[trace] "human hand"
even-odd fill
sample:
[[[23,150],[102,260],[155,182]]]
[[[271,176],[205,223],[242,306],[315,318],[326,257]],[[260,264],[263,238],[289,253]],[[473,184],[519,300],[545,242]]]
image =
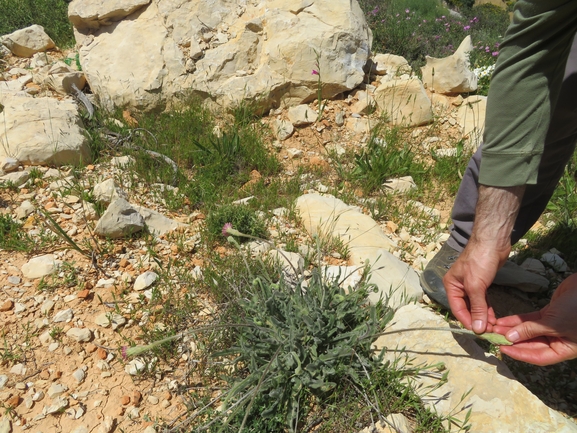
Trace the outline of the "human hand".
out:
[[[577,310],[577,273],[562,282],[554,293],[550,303],[539,311],[527,314],[508,316],[497,320],[493,330],[498,333],[506,335],[507,339],[515,344],[511,346],[501,346],[501,352],[515,359],[537,365],[548,365],[572,359],[577,358]]]
[[[498,251],[493,245],[487,246],[472,240],[448,271],[443,280],[450,306],[454,315],[467,329],[471,329],[478,334],[486,332],[491,332],[496,320],[493,309],[488,305],[486,294],[488,288],[492,283],[497,271],[506,259],[509,251]]]

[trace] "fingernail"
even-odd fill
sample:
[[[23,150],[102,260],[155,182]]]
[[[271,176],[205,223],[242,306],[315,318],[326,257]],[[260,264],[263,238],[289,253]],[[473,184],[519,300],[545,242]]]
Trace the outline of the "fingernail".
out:
[[[511,330],[513,331],[509,331],[506,335],[506,338],[511,342],[515,342],[519,340],[520,336],[518,332],[515,330]]]
[[[473,331],[476,332],[484,332],[485,328],[484,330],[483,321],[481,320],[475,320],[473,323]]]

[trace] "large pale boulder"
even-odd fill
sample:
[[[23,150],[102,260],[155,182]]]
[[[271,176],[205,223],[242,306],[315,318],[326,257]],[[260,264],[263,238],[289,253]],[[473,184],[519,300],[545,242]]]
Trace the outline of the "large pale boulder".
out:
[[[85,163],[90,161],[90,150],[87,138],[84,134],[84,128],[75,103],[71,101],[62,101],[52,98],[33,98],[0,94],[0,104],[4,106],[0,131],[0,156],[10,156],[25,164],[36,165],[63,165]]]
[[[457,335],[447,331],[415,330],[415,328],[433,327],[450,329],[443,317],[419,305],[407,305],[397,310],[388,331],[403,331],[379,337],[374,344],[377,350],[387,347],[386,362],[398,358],[397,368],[412,367],[421,365],[443,365],[438,377],[429,368],[407,380],[414,381],[415,388],[430,409],[444,416],[455,416],[461,420],[470,409],[471,432],[479,433],[510,432],[524,433],[529,432],[577,432],[577,425],[548,407],[515,379],[505,364],[492,355],[484,353],[471,336]],[[439,381],[441,376],[448,371],[446,383]]]
[[[375,91],[374,98],[381,112],[386,113],[390,122],[396,125],[411,126],[417,126],[427,124],[432,122],[433,118],[432,104],[423,87],[421,81],[417,78],[413,78],[406,80],[393,80],[382,83]]]
[[[75,24],[81,63],[91,88],[105,107],[130,106],[144,110],[162,108],[174,101],[174,97],[190,92],[227,107],[243,101],[257,102],[263,110],[279,105],[291,106],[310,101],[316,97],[319,76],[311,74],[313,69],[320,71],[323,85],[322,96],[328,98],[354,88],[363,81],[363,69],[369,55],[372,36],[357,0],[306,0],[296,3],[283,0],[259,0],[239,3],[226,0],[185,2],[173,0],[144,2],[117,0],[98,5],[79,0],[74,0],[69,7],[69,16]]]
[[[21,29],[0,38],[0,40],[15,56],[24,57],[32,57],[35,53],[49,50],[55,48],[55,44],[49,36],[45,32],[43,27],[39,25],[33,25],[23,29]]]
[[[412,69],[408,62],[404,57],[388,53],[386,54],[379,53],[374,55],[368,65],[369,67],[369,72],[379,75],[389,75],[392,77],[399,76],[405,74],[412,74]]]
[[[128,16],[142,7],[148,5],[151,0],[109,0],[90,2],[77,0],[71,2],[69,6],[68,15],[69,19],[77,30],[90,29],[97,29],[104,26],[107,26]]]
[[[467,36],[462,42],[453,55],[443,58],[426,57],[427,63],[422,69],[422,77],[423,81],[429,90],[444,94],[471,92],[477,90],[477,75],[470,69],[469,52],[474,48],[470,36]]]
[[[348,249],[350,254],[350,263],[354,266],[362,267],[368,265],[371,271],[368,282],[375,284],[379,291],[369,294],[369,301],[375,302],[382,298],[386,300],[389,306],[396,308],[413,300],[418,300],[422,298],[422,290],[416,272],[405,263],[398,259],[391,253],[396,247],[395,243],[386,235],[372,218],[362,213],[358,208],[348,205],[332,196],[323,196],[316,194],[307,194],[298,198],[296,202],[296,209],[299,213],[305,229],[312,235],[317,235],[321,241],[335,237],[341,240]]]

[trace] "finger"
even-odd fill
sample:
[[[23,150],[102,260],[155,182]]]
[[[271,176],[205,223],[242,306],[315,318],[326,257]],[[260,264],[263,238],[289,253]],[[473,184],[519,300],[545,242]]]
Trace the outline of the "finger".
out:
[[[542,347],[535,349],[514,345],[512,346],[500,346],[500,352],[514,359],[525,362],[541,366],[554,364],[561,361],[558,358],[558,354],[546,345]]]
[[[472,324],[472,329],[475,333],[480,334],[485,332],[487,327],[488,312],[488,308],[485,295],[485,291],[471,290],[471,293],[469,293],[469,299]]]
[[[536,311],[530,313],[515,315],[507,316],[496,320],[496,325],[500,326],[513,327],[519,325],[525,321],[536,321],[540,319],[541,315],[540,311]]]
[[[472,323],[468,305],[465,299],[456,297],[457,298],[449,298],[449,302],[451,307],[451,310],[456,319],[460,321],[467,329],[471,329],[471,325]]]
[[[524,321],[518,325],[509,330],[505,335],[508,340],[514,343],[517,342],[524,341],[543,336],[550,336],[559,337],[560,335],[557,331],[542,320],[538,320],[536,321]]]

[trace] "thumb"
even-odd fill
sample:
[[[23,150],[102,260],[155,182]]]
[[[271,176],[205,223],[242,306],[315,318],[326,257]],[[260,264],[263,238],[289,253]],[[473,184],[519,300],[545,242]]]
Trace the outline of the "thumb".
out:
[[[470,294],[469,298],[471,315],[472,324],[472,328],[475,333],[480,334],[485,332],[487,326],[488,308],[484,292],[474,292],[475,294]]]
[[[537,337],[546,336],[558,336],[557,332],[541,320],[537,321],[526,321],[514,327],[507,332],[505,336],[512,343],[529,340]]]

